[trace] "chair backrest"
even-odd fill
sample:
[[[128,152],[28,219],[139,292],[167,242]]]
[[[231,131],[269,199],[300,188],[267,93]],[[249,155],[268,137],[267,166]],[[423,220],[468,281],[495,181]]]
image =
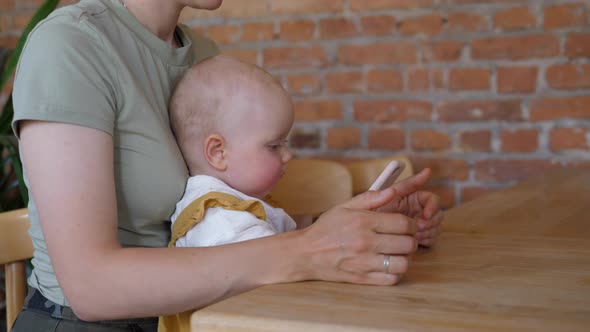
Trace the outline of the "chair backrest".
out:
[[[370,159],[351,162],[346,164],[347,167],[352,176],[353,186],[353,194],[356,195],[367,191],[383,170],[387,165],[390,162],[394,160],[405,162],[405,168],[396,182],[412,176],[414,172],[411,162],[406,156],[400,155],[391,157],[375,159]]]
[[[296,216],[307,215],[315,217],[335,206],[348,200],[352,197],[352,181],[351,176],[346,167],[336,161],[305,159],[293,159],[287,165],[286,174],[279,182],[271,194],[272,199],[291,216]]]
[[[26,274],[25,272],[26,260],[32,257],[33,253],[33,247],[28,232],[29,226],[28,209],[20,209],[12,211],[0,213],[0,265],[5,265],[6,307],[7,315],[6,319],[7,327],[7,331],[10,331],[12,325],[23,305],[26,294]]]

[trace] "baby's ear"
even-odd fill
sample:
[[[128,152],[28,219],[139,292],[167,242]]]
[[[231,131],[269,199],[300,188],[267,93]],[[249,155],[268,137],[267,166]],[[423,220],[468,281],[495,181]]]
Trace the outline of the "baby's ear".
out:
[[[225,171],[227,168],[227,163],[225,145],[225,140],[221,135],[215,134],[207,136],[204,142],[204,155],[209,165],[218,171]]]

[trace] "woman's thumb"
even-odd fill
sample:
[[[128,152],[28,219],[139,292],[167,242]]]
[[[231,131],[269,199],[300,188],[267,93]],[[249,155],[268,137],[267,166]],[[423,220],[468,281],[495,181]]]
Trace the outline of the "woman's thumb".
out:
[[[353,198],[344,204],[343,205],[344,207],[352,209],[373,210],[379,208],[384,205],[392,201],[395,195],[395,191],[392,187],[388,187],[382,190],[376,191],[368,191],[364,193],[358,195]]]

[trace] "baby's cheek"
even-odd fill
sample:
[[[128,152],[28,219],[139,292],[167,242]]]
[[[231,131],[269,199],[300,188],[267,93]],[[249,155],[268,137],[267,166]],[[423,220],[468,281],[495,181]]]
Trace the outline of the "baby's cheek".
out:
[[[271,188],[275,186],[277,182],[281,179],[282,175],[282,169],[280,165],[278,167],[274,167],[266,169],[265,171],[261,172],[260,177],[260,185],[263,187],[267,188]]]

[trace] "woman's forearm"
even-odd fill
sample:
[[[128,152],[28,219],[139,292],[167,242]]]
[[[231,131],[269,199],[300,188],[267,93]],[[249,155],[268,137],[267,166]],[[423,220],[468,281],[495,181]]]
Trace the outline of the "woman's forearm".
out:
[[[76,314],[85,320],[96,320],[153,316],[176,313],[205,306],[220,300],[266,284],[306,279],[306,275],[296,270],[305,271],[293,258],[299,256],[295,251],[302,246],[298,244],[299,233],[293,232],[271,237],[222,246],[201,248],[115,248],[91,255],[75,270],[78,276],[70,275],[64,291]]]

